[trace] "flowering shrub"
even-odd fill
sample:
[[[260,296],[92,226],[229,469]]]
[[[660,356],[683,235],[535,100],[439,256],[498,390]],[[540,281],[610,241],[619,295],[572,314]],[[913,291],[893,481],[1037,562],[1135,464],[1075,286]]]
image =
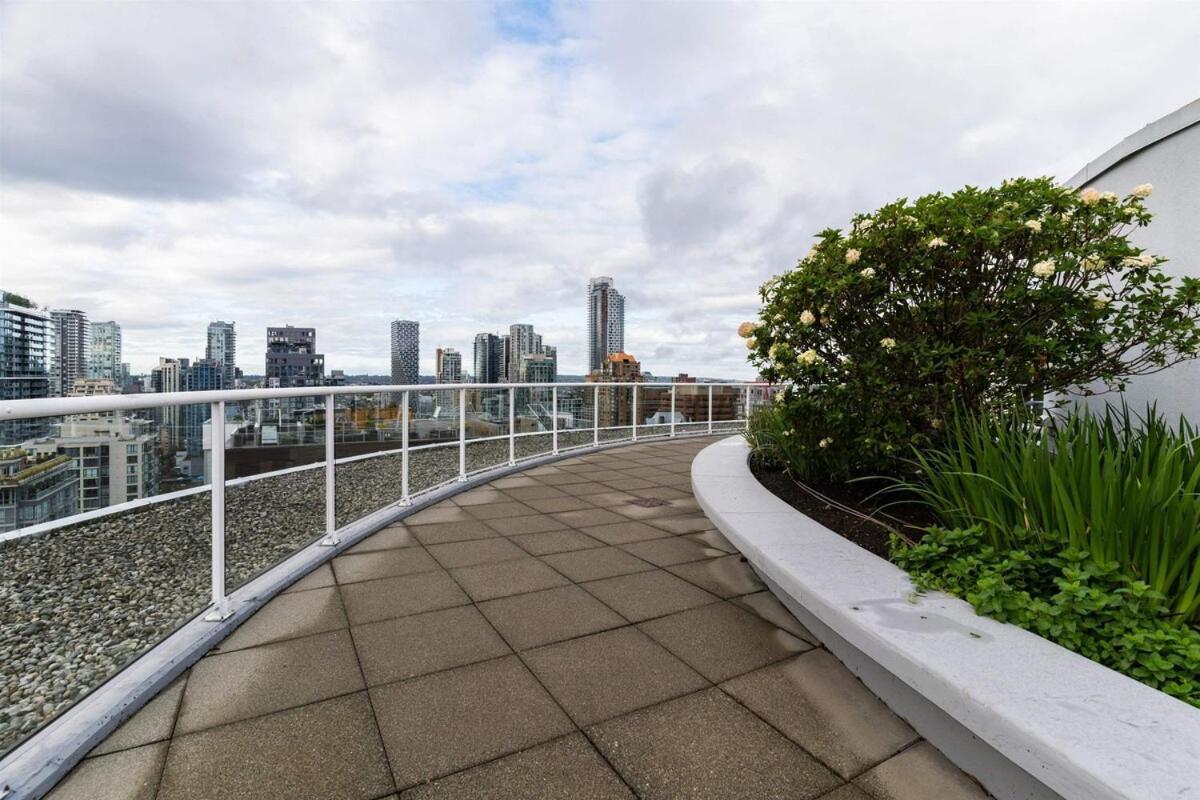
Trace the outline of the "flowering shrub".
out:
[[[1170,280],[1158,267],[1165,259],[1142,251],[1127,240],[1129,233],[1152,219],[1142,202],[1152,188],[1140,185],[1124,197],[1087,188],[1080,193],[1044,178],[1011,180],[993,189],[964,188],[958,192],[897,201],[853,220],[850,230],[827,229],[798,267],[765,283],[759,323],[741,326],[753,362],[768,381],[791,384],[776,411],[793,424],[778,432],[800,456],[791,466],[797,477],[834,478],[876,472],[896,473],[913,449],[941,443],[944,420],[958,407],[975,410],[1040,399],[1057,392],[1088,392],[1121,389],[1130,376],[1157,371],[1200,351],[1200,280]]]

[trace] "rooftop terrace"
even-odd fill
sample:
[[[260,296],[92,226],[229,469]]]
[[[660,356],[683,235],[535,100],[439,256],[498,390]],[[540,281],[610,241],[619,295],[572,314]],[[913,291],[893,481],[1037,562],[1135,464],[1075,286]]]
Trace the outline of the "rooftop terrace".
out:
[[[48,796],[63,798],[349,798],[522,797],[621,798],[976,798],[985,794],[873,695],[775,600],[736,551],[712,526],[691,495],[690,462],[711,437],[623,446],[538,466],[456,495],[377,532],[278,595],[94,749]]]

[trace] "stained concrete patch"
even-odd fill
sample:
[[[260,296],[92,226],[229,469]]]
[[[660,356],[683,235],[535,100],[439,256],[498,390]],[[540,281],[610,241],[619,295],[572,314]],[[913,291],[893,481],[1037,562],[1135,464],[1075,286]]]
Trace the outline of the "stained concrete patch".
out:
[[[442,543],[464,541],[493,537],[497,535],[491,528],[476,520],[471,521],[441,524],[413,525],[410,529],[419,541],[426,546]]]
[[[881,762],[916,740],[918,735],[878,699],[834,657],[825,650],[815,650],[797,658],[733,679],[721,687],[847,779]]]
[[[46,796],[46,800],[154,800],[158,787],[159,777],[168,747],[167,741],[151,744],[83,760]]]
[[[367,683],[374,685],[400,680],[509,654],[511,650],[482,615],[472,605],[382,621],[353,628],[354,641]]]
[[[371,689],[371,697],[398,787],[407,787],[460,770],[571,732],[573,725],[516,657],[509,657]]]
[[[730,555],[721,558],[675,566],[667,568],[670,572],[723,598],[729,598],[762,590],[766,587],[740,555]]]
[[[652,565],[615,547],[604,547],[581,552],[570,552],[543,556],[542,560],[575,582],[589,581],[646,571],[655,569]]]
[[[520,534],[512,537],[512,541],[532,555],[538,556],[561,552],[589,549],[603,547],[604,543],[578,531],[577,530],[550,531],[539,533]]]
[[[934,796],[940,800],[985,800],[988,796],[981,787],[969,778],[928,742],[922,741],[857,778],[854,783],[877,800],[922,800]]]
[[[409,529],[402,525],[392,525],[369,536],[361,542],[347,550],[345,554],[358,554],[388,549],[416,546],[420,544]]]
[[[335,576],[339,584],[410,574],[437,569],[438,565],[423,548],[403,548],[386,550],[354,555],[345,555],[335,558],[332,563]]]
[[[101,755],[164,740],[171,736],[187,676],[185,672],[108,736],[90,752],[89,756]]]
[[[337,588],[322,588],[296,593],[282,594],[269,602],[214,648],[218,653],[316,633],[349,626],[346,617]]]
[[[469,604],[471,601],[447,572],[439,570],[411,575],[356,583],[343,586],[340,590],[350,624],[358,625],[381,620]]]
[[[298,580],[286,589],[284,593],[302,591],[317,588],[331,587],[336,584],[330,564],[325,562]]]
[[[487,527],[497,533],[507,536],[567,529],[568,526],[552,517],[544,515],[527,516],[493,519],[486,522]]]
[[[294,800],[299,797],[342,798],[346,800],[367,800],[384,795],[394,789],[383,748],[364,692],[174,738],[171,744],[157,800]]]
[[[661,570],[610,578],[582,584],[585,589],[631,621],[638,622],[715,602],[717,598],[677,577]]]
[[[710,681],[717,682],[764,666],[812,648],[808,643],[729,603],[716,603],[643,623],[638,627]]]
[[[701,543],[678,537],[669,537],[620,545],[624,550],[657,566],[662,567],[723,556],[725,552],[710,548]]]
[[[650,523],[673,534],[684,534],[701,532],[706,530],[715,529],[713,523],[703,514],[688,514],[656,519]]]
[[[179,713],[177,733],[182,734],[350,693],[364,688],[348,630],[336,630],[314,635],[206,657],[192,667]]]
[[[603,525],[583,527],[583,532],[610,545],[617,545],[635,542],[669,537],[671,534],[638,521],[624,520]]]
[[[579,725],[585,725],[690,692],[708,684],[703,678],[644,634],[632,628],[623,628],[527,651],[523,656],[527,664]]]
[[[565,585],[569,582],[541,561],[531,557],[491,564],[479,565],[452,570],[451,573],[475,602]]]
[[[631,800],[634,796],[582,735],[573,734],[407,791],[402,796],[403,800],[493,800],[497,798],[537,798],[547,800]]]
[[[757,800],[761,798],[815,798],[841,784],[838,777],[716,688],[696,693],[588,728],[586,733],[638,794],[647,799],[710,798]]]
[[[497,537],[479,540],[432,545],[428,546],[428,551],[444,568],[454,568],[486,563],[491,563],[523,557],[526,553],[506,539]]]
[[[515,649],[522,650],[624,625],[627,621],[577,586],[564,586],[543,591],[517,595],[481,603],[479,609]]]

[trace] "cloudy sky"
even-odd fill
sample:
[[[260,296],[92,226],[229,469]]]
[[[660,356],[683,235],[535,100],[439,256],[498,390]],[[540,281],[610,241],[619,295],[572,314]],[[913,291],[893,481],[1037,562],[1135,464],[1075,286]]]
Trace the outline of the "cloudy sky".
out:
[[[329,368],[386,373],[389,320],[412,317],[422,324],[422,372],[431,373],[434,346],[469,349],[474,333],[529,321],[559,348],[561,372],[583,371],[586,281],[590,275],[611,274],[627,298],[627,347],[653,372],[750,377],[735,325],[755,312],[757,285],[804,254],[815,231],[895,198],[1026,174],[1068,176],[1118,140],[1197,97],[1200,4],[1014,4],[430,3],[0,3],[0,286],[51,306],[85,309],[93,320],[115,319],[123,325],[127,360],[140,372],[161,356],[201,356],[206,322],[236,319],[242,369],[260,374],[267,324],[315,325]]]

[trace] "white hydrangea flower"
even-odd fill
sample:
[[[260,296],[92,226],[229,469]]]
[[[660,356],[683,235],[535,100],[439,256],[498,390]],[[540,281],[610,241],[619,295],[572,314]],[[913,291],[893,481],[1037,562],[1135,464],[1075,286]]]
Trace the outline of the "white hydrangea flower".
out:
[[[1047,278],[1053,275],[1056,270],[1056,266],[1053,260],[1045,260],[1033,264],[1032,271],[1035,276],[1042,278]]]
[[[738,336],[742,338],[748,338],[752,336],[758,327],[756,323],[749,321],[747,321],[740,324],[737,330]]]
[[[1100,199],[1106,202],[1115,202],[1119,199],[1117,193],[1110,191],[1105,191],[1100,194]]]
[[[866,231],[871,229],[874,225],[874,221],[869,218],[865,218],[859,222],[858,227],[860,231]]]
[[[799,321],[806,326],[810,326],[814,324],[816,320],[815,314],[806,309],[800,314]]]
[[[1086,205],[1093,205],[1099,202],[1101,198],[1100,192],[1094,188],[1089,187],[1082,190],[1079,194],[1080,201]]]
[[[876,273],[875,269],[871,267],[866,267],[860,270],[860,275],[865,278],[870,279],[875,277]]]
[[[830,438],[826,437],[821,439],[818,444],[819,448],[824,449],[828,447],[834,441]]]
[[[757,344],[756,338],[752,337],[748,337],[745,341],[748,349],[752,350],[756,348]]]
[[[800,363],[806,366],[812,366],[819,363],[823,363],[824,359],[813,349],[810,348],[799,355],[798,359]]]
[[[1040,232],[1042,229],[1042,223],[1038,220],[1029,220],[1025,222],[1025,227],[1034,232]]]
[[[1148,198],[1152,193],[1154,188],[1152,184],[1146,183],[1134,187],[1131,192],[1131,195],[1138,198]]]
[[[1136,256],[1130,256],[1123,258],[1121,262],[1122,266],[1131,267],[1149,267],[1155,265],[1155,258],[1149,254],[1143,254]]]
[[[1098,272],[1103,269],[1104,261],[1096,256],[1087,256],[1080,262],[1082,270],[1086,273]]]
[[[1097,309],[1102,309],[1112,302],[1112,298],[1106,293],[1099,293],[1093,297],[1093,306]]]
[[[884,350],[890,351],[896,347],[896,342],[894,338],[886,337],[880,340],[880,345]]]
[[[861,256],[860,250],[856,249],[848,249],[845,254],[845,262],[848,264],[854,264],[858,262]]]
[[[927,242],[927,247],[933,249],[938,248],[945,247],[947,243],[945,240],[939,237],[934,237]]]

